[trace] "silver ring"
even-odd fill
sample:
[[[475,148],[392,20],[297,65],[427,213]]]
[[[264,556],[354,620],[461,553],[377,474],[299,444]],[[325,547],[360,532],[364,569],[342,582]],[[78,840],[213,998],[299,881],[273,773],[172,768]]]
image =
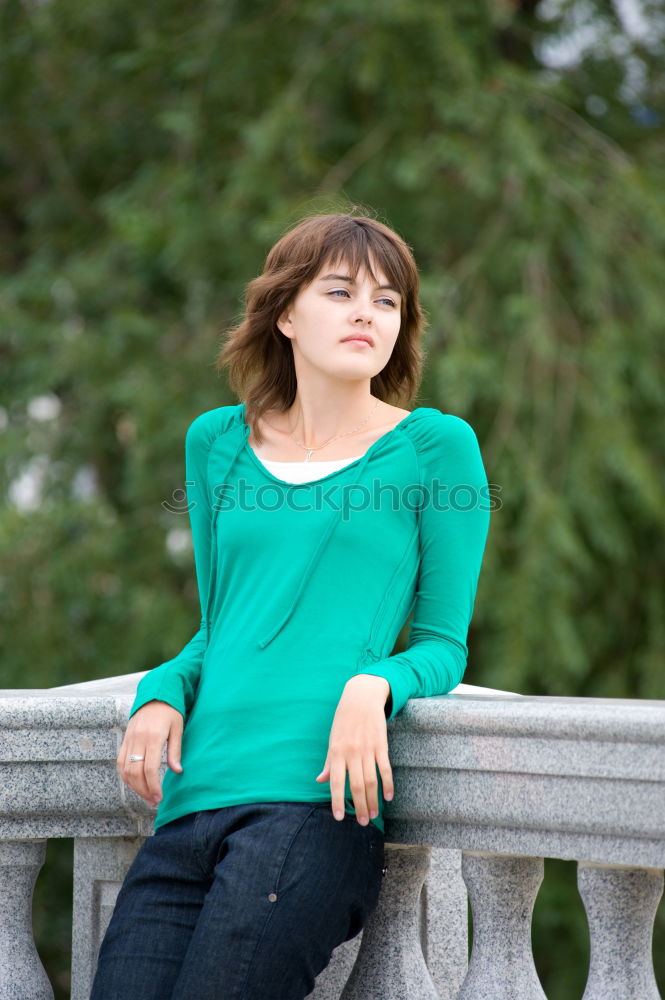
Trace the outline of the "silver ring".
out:
[[[131,762],[137,761],[141,761],[145,759],[143,756],[132,754],[131,756],[130,754],[128,760]]]

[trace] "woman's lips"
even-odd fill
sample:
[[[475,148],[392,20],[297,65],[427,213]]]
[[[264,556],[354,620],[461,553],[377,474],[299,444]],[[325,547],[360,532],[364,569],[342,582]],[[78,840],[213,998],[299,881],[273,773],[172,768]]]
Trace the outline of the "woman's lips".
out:
[[[351,345],[364,347],[369,348],[372,346],[368,341],[356,338],[351,338],[349,339],[345,339],[342,343]]]

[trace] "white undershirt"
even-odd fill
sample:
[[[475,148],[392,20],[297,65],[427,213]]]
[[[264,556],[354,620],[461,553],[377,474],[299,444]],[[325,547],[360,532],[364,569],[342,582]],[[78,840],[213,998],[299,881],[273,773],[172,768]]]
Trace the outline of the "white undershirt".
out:
[[[327,475],[362,457],[363,455],[336,460],[328,460],[311,462],[303,461],[287,462],[263,459],[256,456],[261,464],[265,466],[276,478],[292,483],[302,483],[317,479]]]

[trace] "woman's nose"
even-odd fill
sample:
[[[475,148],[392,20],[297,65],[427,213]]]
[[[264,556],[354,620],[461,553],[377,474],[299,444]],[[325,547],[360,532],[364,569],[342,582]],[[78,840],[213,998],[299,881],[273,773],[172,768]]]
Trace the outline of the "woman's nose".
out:
[[[369,303],[359,303],[357,306],[356,315],[354,319],[355,322],[362,321],[371,321],[372,317],[372,312]]]

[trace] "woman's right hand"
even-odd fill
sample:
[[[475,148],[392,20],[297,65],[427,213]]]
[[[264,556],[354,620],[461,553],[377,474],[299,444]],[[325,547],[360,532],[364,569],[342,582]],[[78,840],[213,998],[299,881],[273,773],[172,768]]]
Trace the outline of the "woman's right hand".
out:
[[[167,765],[178,774],[182,772],[180,761],[181,745],[184,720],[180,712],[165,702],[153,699],[136,711],[129,721],[116,763],[122,780],[150,805],[156,806],[162,797],[159,773],[163,747],[167,742]],[[129,761],[130,755],[139,755],[145,759],[138,761]]]

